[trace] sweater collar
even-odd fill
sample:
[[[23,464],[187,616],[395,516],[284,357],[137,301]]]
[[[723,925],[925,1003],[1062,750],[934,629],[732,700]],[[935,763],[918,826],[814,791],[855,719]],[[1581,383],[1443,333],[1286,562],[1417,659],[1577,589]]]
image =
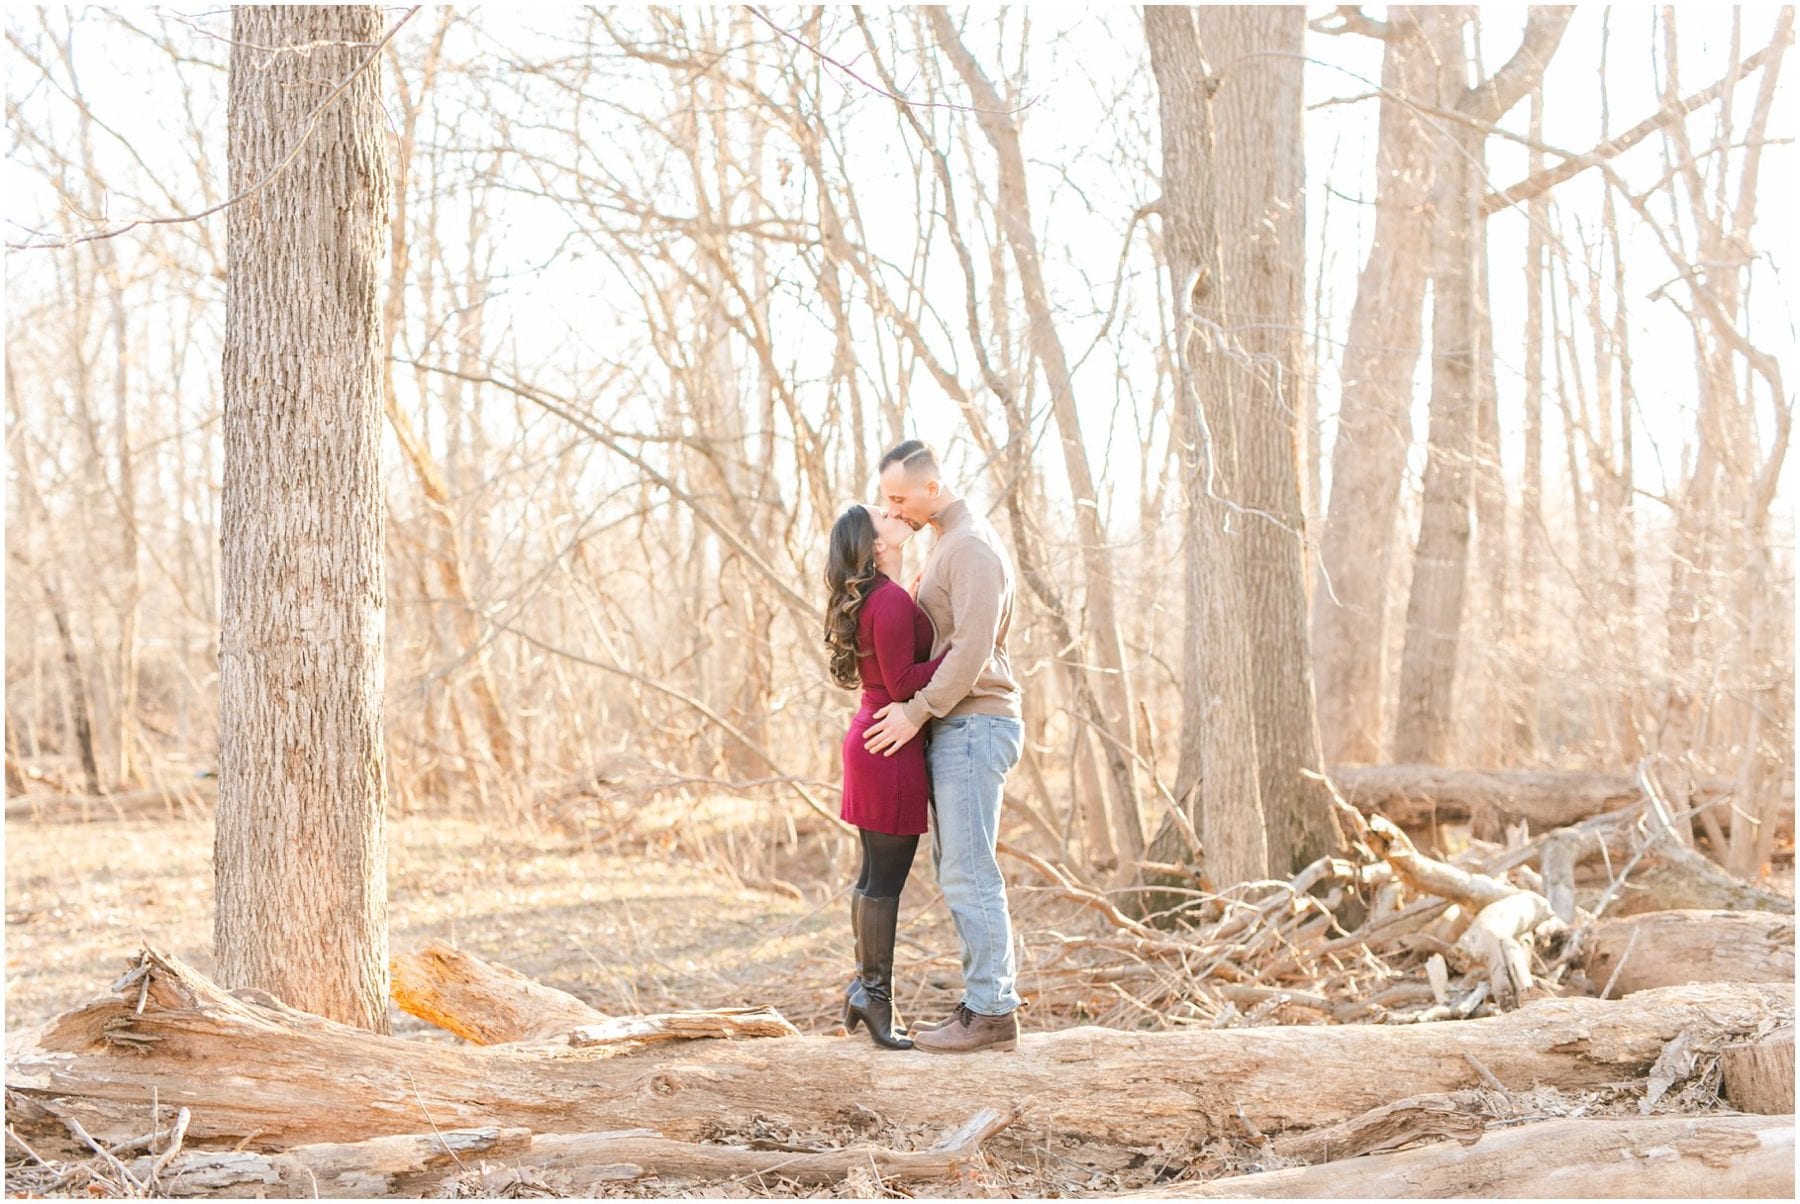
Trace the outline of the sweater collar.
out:
[[[945,535],[969,521],[970,511],[966,499],[958,499],[943,509],[935,518],[939,536]]]

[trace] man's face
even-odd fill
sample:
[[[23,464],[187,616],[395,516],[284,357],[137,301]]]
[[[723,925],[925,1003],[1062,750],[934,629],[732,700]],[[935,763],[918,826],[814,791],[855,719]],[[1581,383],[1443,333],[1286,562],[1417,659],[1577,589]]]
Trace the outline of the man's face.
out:
[[[935,477],[912,478],[903,464],[894,463],[881,473],[880,487],[889,515],[902,519],[916,530],[928,523],[935,516],[940,487]]]

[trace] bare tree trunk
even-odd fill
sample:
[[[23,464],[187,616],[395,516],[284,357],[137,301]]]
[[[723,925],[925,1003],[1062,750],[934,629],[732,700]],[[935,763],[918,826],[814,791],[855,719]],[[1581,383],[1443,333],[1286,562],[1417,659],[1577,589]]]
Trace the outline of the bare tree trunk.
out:
[[[376,46],[384,28],[376,6],[245,6],[233,10],[228,119],[229,176],[233,195],[261,181],[291,152],[287,168],[255,198],[232,207],[228,219],[220,684],[220,783],[217,819],[215,947],[222,977],[232,986],[266,989],[292,1006],[375,1031],[386,1031],[388,990],[384,751],[382,741],[385,510],[379,456],[382,406],[380,269],[390,190]]]
[[[1408,6],[1389,10],[1391,36],[1384,47],[1377,158],[1374,238],[1359,278],[1341,374],[1342,384],[1327,517],[1321,536],[1321,580],[1314,597],[1313,627],[1319,719],[1324,753],[1333,762],[1373,763],[1382,760],[1390,575],[1406,456],[1412,439],[1411,406],[1429,261],[1418,232],[1430,220],[1428,206],[1438,157],[1433,145],[1437,137],[1407,100],[1440,104],[1451,65],[1460,61],[1459,27],[1446,10]]]
[[[1247,509],[1233,526],[1242,587],[1253,723],[1270,870],[1280,877],[1298,870],[1340,845],[1322,770],[1306,603],[1305,517],[1301,492],[1300,421],[1304,406],[1301,364],[1305,246],[1303,184],[1302,79],[1305,9],[1297,5],[1219,5],[1194,9],[1201,51],[1222,79],[1215,98],[1217,234],[1223,266],[1223,367],[1235,377],[1230,396],[1236,417],[1238,475],[1234,500]]]
[[[1548,218],[1548,199],[1540,195],[1528,201],[1525,287],[1524,402],[1526,422],[1519,547],[1518,598],[1514,611],[1512,647],[1520,660],[1519,690],[1510,715],[1508,761],[1525,764],[1537,759],[1539,743],[1538,715],[1542,686],[1542,634],[1540,626],[1540,551],[1544,528],[1543,497],[1544,340],[1543,299],[1547,273],[1545,236]],[[1541,140],[1544,98],[1542,85],[1531,93],[1530,136]],[[1543,153],[1534,149],[1529,156],[1530,171],[1534,174],[1543,167]]]
[[[1455,123],[1448,129],[1434,198],[1437,214],[1433,270],[1433,365],[1429,448],[1407,623],[1393,755],[1402,762],[1443,763],[1451,754],[1454,729],[1454,695],[1467,579],[1477,407],[1478,304],[1481,199],[1484,191],[1482,123],[1495,122],[1538,82],[1571,17],[1571,8],[1534,8],[1519,49],[1503,67],[1461,94],[1454,107],[1473,123]]]
[[[1236,376],[1228,365],[1220,328],[1228,316],[1228,286],[1218,221],[1221,165],[1216,149],[1213,97],[1220,83],[1204,54],[1193,12],[1181,6],[1148,6],[1143,18],[1157,85],[1162,135],[1162,210],[1165,247],[1170,270],[1177,358],[1177,437],[1182,447],[1186,524],[1183,569],[1185,608],[1181,745],[1174,792],[1178,803],[1191,814],[1204,850],[1207,878],[1220,886],[1267,877],[1269,870],[1268,828],[1263,806],[1240,560],[1224,531],[1237,481]],[[1166,857],[1164,836],[1152,854]]]

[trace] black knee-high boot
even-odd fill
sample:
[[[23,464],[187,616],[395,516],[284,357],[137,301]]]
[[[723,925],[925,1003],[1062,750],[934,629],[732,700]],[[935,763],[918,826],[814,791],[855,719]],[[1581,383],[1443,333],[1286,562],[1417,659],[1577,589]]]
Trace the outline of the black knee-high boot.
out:
[[[863,895],[859,909],[853,904],[856,923],[859,973],[846,998],[844,1017],[846,1031],[853,1033],[858,1023],[866,1024],[875,1043],[887,1049],[911,1049],[914,1043],[904,1035],[904,1026],[894,1006],[892,996],[892,974],[899,898]]]

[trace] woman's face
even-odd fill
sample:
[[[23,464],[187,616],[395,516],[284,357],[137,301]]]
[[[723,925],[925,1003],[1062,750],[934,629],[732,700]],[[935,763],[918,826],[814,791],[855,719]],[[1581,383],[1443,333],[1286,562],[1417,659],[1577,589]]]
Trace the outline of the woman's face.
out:
[[[890,516],[886,510],[872,506],[866,506],[874,525],[877,539],[890,547],[901,547],[915,533],[914,529],[909,523],[897,517]]]

